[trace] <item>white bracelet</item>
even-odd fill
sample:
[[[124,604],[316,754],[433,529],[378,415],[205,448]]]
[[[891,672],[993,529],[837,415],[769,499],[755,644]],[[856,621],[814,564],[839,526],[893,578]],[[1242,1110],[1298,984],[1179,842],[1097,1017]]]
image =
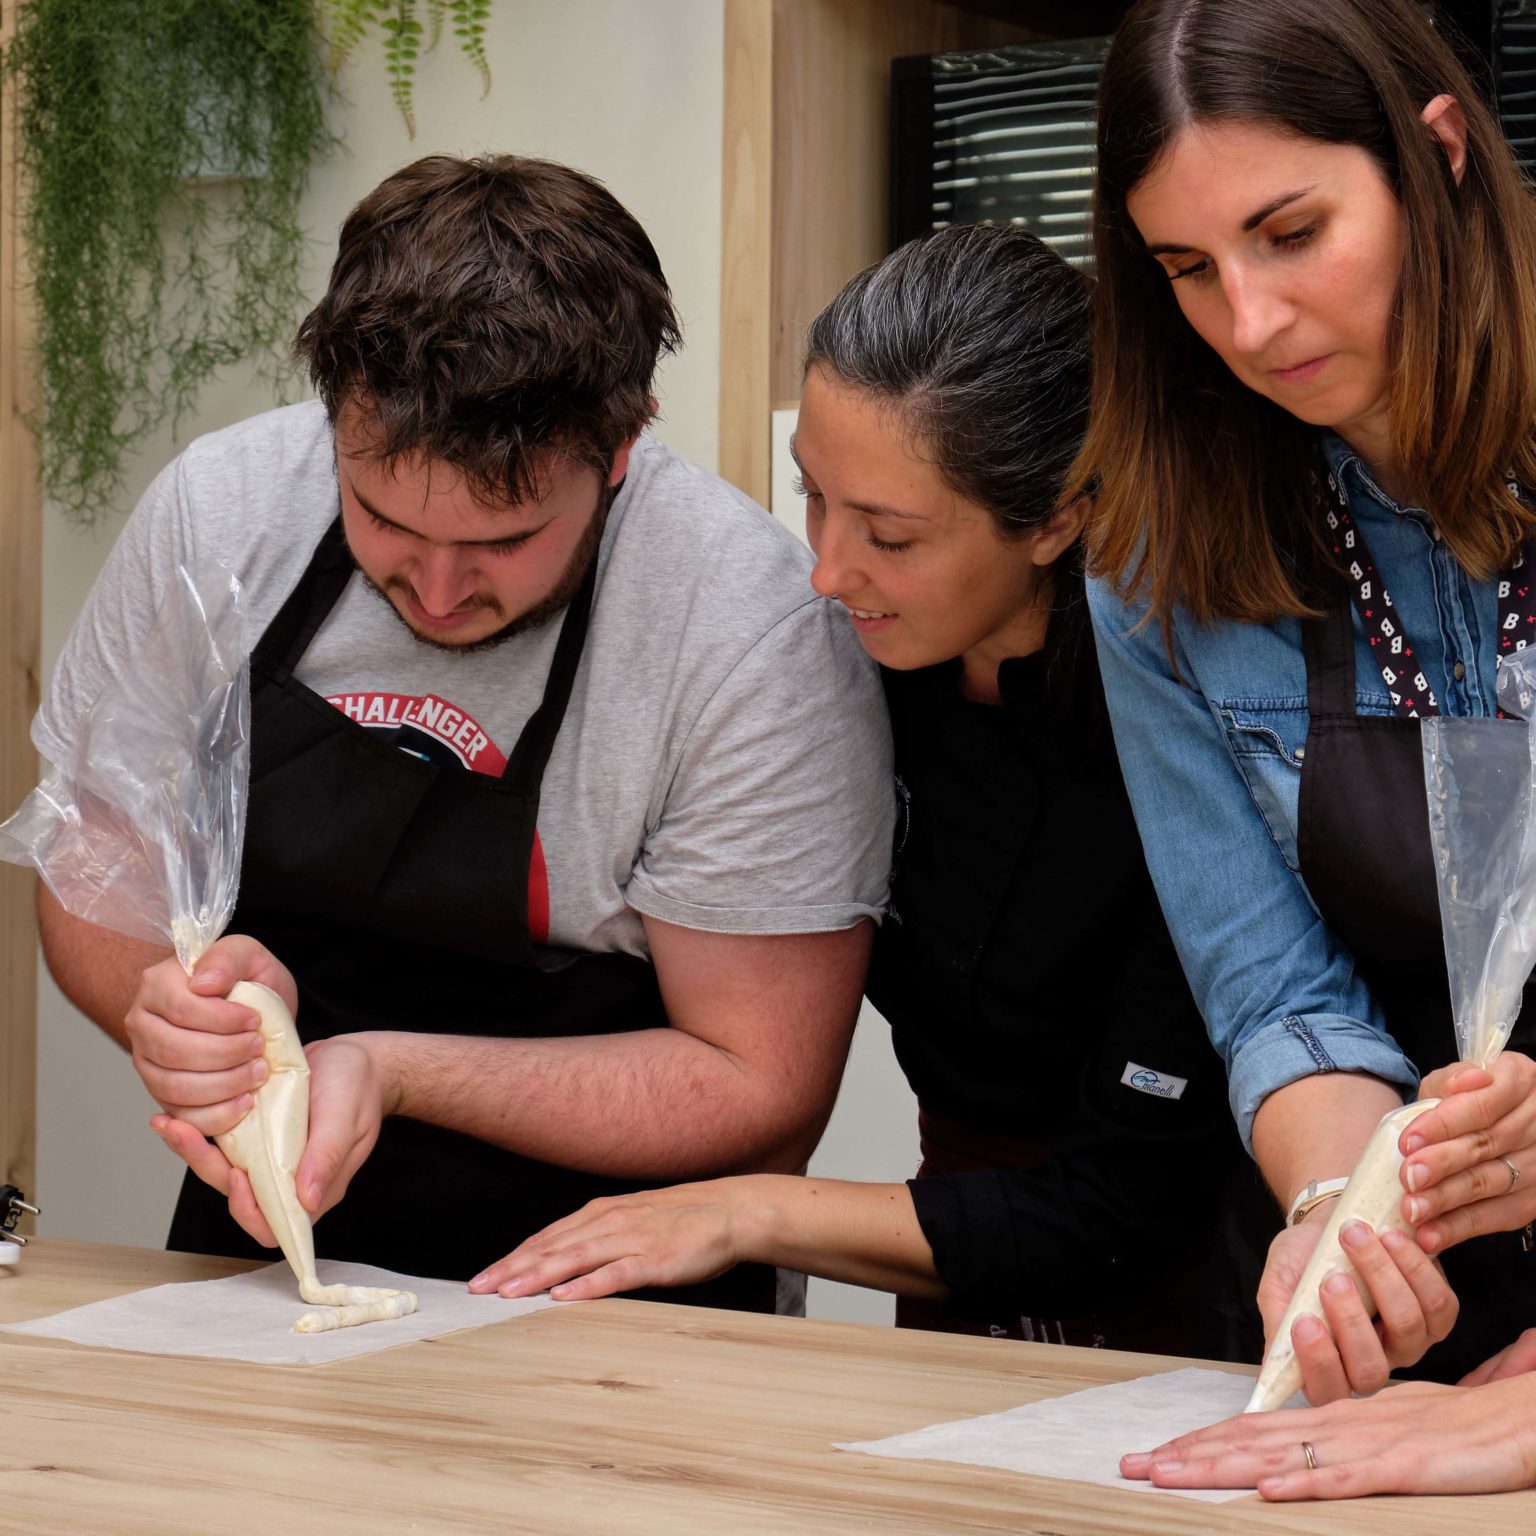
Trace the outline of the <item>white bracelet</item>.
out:
[[[1288,1228],[1294,1225],[1312,1209],[1324,1200],[1340,1193],[1347,1187],[1349,1180],[1346,1176],[1321,1181],[1313,1180],[1304,1187],[1293,1202],[1287,1215],[1285,1224]]]

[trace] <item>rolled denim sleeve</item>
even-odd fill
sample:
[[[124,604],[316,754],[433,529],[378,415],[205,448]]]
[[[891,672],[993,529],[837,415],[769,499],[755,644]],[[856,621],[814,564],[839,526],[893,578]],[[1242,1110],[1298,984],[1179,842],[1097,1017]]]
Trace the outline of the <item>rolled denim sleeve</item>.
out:
[[[1145,610],[1117,598],[1102,582],[1093,582],[1089,592],[1099,658],[1119,756],[1149,866],[1176,947],[1212,1042],[1225,1059],[1231,1108],[1250,1154],[1253,1115],[1269,1093],[1311,1074],[1333,1070],[1369,1074],[1412,1092],[1418,1076],[1387,1030],[1382,1011],[1357,973],[1350,950],[1321,919],[1300,877],[1289,867],[1230,752],[1226,731],[1177,632],[1172,665],[1156,622],[1140,626]]]

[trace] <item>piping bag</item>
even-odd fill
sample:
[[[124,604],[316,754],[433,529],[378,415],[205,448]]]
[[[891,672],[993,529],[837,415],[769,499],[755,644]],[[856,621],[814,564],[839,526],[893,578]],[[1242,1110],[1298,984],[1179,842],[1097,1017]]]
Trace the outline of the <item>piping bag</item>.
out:
[[[1536,954],[1536,735],[1526,726],[1536,712],[1536,647],[1505,657],[1497,675],[1497,701],[1509,719],[1431,717],[1420,721],[1428,812],[1459,1060],[1488,1068],[1509,1039]],[[1378,1232],[1390,1227],[1410,1235],[1413,1230],[1402,1218],[1399,1139],[1407,1124],[1440,1101],[1423,1098],[1388,1113],[1376,1127],[1333,1211],[1267,1351],[1247,1412],[1269,1410],[1287,1401],[1303,1384],[1291,1341],[1291,1327],[1303,1313],[1323,1319],[1319,1289],[1334,1272],[1356,1274],[1338,1237],[1348,1220],[1363,1220]]]
[[[112,658],[112,675],[77,726],[67,762],[51,765],[42,782],[0,828],[0,859],[35,869],[63,908],[78,918],[151,942],[171,945],[187,973],[224,930],[234,910],[238,890],[250,765],[250,693],[242,589],[230,571],[193,560],[175,570],[147,626],[125,654]],[[322,1286],[316,1277],[311,1220],[296,1197],[294,1175],[308,1135],[308,1066],[291,1014],[275,992],[243,981],[228,995],[258,1013],[268,1072],[245,1119],[215,1140],[232,1164],[247,1171],[259,1205],[297,1276],[303,1300],[336,1309],[299,1319],[299,1331],[315,1331],[414,1311],[410,1293]]]

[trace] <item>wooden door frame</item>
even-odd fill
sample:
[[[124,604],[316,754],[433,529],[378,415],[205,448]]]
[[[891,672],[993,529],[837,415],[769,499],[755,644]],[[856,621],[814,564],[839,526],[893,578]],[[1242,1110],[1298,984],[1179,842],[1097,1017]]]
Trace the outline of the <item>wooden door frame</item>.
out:
[[[21,232],[14,100],[8,91],[0,96],[0,819],[11,812],[37,783],[38,761],[29,737],[40,688],[42,498],[38,480],[36,448],[26,422],[35,397],[32,363],[33,329],[26,254]],[[0,864],[0,1183],[13,1183],[36,1196],[37,944],[34,876],[14,866]],[[0,46],[8,45],[14,28],[16,5],[0,0]]]
[[[774,0],[726,0],[724,23],[723,137],[719,431],[719,474],[765,506],[769,502],[771,381],[773,366],[773,244],[772,240],[774,105],[773,98]]]

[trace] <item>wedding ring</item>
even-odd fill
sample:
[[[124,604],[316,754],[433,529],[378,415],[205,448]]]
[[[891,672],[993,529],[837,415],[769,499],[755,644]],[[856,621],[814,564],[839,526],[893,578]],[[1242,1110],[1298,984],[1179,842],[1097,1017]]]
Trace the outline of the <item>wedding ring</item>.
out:
[[[1313,1471],[1317,1470],[1318,1464],[1311,1442],[1301,1441],[1301,1448],[1306,1461],[1307,1469]]]
[[[1513,1192],[1521,1177],[1521,1170],[1508,1156],[1501,1156],[1499,1160],[1503,1162],[1510,1172],[1510,1183],[1507,1193]]]

